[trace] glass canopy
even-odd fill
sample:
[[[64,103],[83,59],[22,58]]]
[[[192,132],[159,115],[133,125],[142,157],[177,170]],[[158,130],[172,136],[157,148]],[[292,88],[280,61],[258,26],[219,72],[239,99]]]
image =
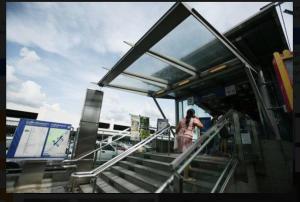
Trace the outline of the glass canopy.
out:
[[[223,62],[232,59],[236,57],[209,31],[196,19],[192,16],[190,16],[181,23],[171,32],[162,39],[154,46],[150,49],[153,51],[159,52],[159,53],[179,59],[184,62],[195,67],[197,72],[199,72],[211,67],[218,65]]]
[[[191,75],[180,70],[161,61],[146,54],[145,54],[137,60],[130,66],[128,67],[126,71],[129,72],[138,74],[146,76],[152,76],[161,79],[165,80],[168,83],[172,84],[180,81],[186,79],[191,76]]]
[[[129,89],[145,92],[150,96],[156,96],[162,93],[170,97],[176,96],[172,90],[194,81],[208,75],[217,75],[224,70],[233,69],[230,61],[238,60],[231,50],[228,49],[220,39],[219,33],[212,28],[208,29],[209,26],[205,20],[201,20],[195,10],[188,8],[184,3],[176,3],[136,44],[132,45],[132,47],[115,65],[108,74],[97,83],[101,86],[117,85]]]
[[[122,75],[120,75],[114,79],[110,84],[114,86],[118,86],[126,88],[130,88],[138,91],[147,93],[148,92],[156,92],[162,90],[162,88],[158,86],[136,79]]]

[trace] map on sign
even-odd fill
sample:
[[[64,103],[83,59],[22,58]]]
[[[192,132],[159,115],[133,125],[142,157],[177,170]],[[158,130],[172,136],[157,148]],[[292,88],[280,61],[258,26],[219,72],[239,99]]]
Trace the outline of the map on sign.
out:
[[[11,144],[7,153],[7,158],[29,158],[38,159],[53,158],[57,158],[61,159],[66,157],[66,148],[68,147],[71,124],[65,124],[49,122],[27,119],[21,119],[18,126],[16,130]]]
[[[67,149],[69,136],[70,131],[66,129],[52,128],[51,128],[48,135],[46,142],[45,147],[43,154],[45,156],[49,155],[50,156],[54,156],[52,157],[59,156],[57,157],[64,155],[65,153],[66,147]]]
[[[43,145],[46,138],[47,137],[48,127],[41,127],[26,125],[25,127],[17,149],[15,155],[15,157],[40,157],[43,147],[39,145]]]

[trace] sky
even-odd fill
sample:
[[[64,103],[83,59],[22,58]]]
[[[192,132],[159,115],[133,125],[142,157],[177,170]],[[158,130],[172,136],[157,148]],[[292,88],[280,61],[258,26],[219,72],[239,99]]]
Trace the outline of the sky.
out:
[[[170,2],[121,2],[117,3],[109,2],[95,2],[91,3],[75,2],[8,2],[7,7],[7,15],[6,19],[7,37],[6,45],[7,61],[6,67],[7,73],[7,108],[27,111],[38,112],[38,120],[70,123],[76,128],[79,122],[87,88],[99,89],[90,82],[97,82],[108,72],[101,67],[110,68],[131,48],[122,41],[128,41],[134,43],[140,39],[174,3]],[[130,114],[142,115],[150,117],[150,124],[156,127],[156,119],[161,117],[160,113],[151,98],[109,88],[102,88],[104,95],[100,117],[100,121],[130,125]],[[268,2],[245,2],[223,3],[192,2],[187,4],[197,10],[203,16],[218,30],[223,33],[259,11]],[[172,126],[175,122],[175,104],[174,100],[157,99]],[[288,31],[288,38],[292,42],[292,16],[284,14]],[[292,10],[292,3],[286,3],[281,6]],[[210,116],[202,111],[196,116]]]

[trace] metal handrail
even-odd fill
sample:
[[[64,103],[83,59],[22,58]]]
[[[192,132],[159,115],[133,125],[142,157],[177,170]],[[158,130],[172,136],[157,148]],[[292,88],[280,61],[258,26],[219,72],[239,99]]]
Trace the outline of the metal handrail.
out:
[[[226,187],[234,172],[235,171],[238,164],[238,162],[236,159],[228,175],[227,176],[227,177],[224,182],[219,192],[219,193],[223,193]]]
[[[77,178],[91,177],[95,177],[103,171],[129,155],[148,143],[154,139],[159,135],[164,132],[170,128],[170,126],[169,125],[164,128],[151,135],[137,144],[131,147],[124,152],[110,160],[96,168],[90,171],[76,172],[72,173],[71,175],[72,179]]]
[[[203,134],[199,139],[194,142],[192,146],[179,156],[171,162],[170,166],[174,171],[172,175],[154,192],[157,193],[161,193],[173,180],[176,173],[180,174],[185,168],[186,166],[190,164],[195,157],[196,157],[219,132],[224,126],[227,123],[226,118],[234,112],[234,110],[229,110],[217,123]],[[203,143],[196,151],[186,160],[187,157],[197,148],[199,144],[207,138],[209,139]],[[184,160],[184,164],[182,165],[178,168],[178,167]]]
[[[210,134],[216,134],[216,130],[218,133],[220,129],[225,125],[226,119],[226,118],[234,112],[234,110],[229,110],[215,125],[209,129],[201,136],[202,138],[197,139],[187,150],[176,158],[171,163],[172,168],[175,169],[190,155],[191,155],[198,146],[202,141],[210,136],[213,136]]]
[[[218,134],[219,130],[214,133],[214,134],[210,136],[208,140],[202,145],[201,146],[189,159],[185,161],[185,163],[176,170],[174,172],[155,192],[156,193],[161,193],[173,180],[176,172],[177,173],[181,173],[187,165],[189,165],[194,158],[201,152],[214,137]],[[204,138],[199,137],[202,139]]]
[[[229,168],[233,160],[233,159],[232,157],[226,165],[223,171],[219,177],[213,188],[210,193],[215,193],[216,190],[221,182],[221,181],[223,178],[225,174]]]
[[[69,163],[73,163],[83,159],[84,158],[92,154],[93,154],[98,151],[109,145],[113,144],[112,143],[124,138],[125,137],[128,135],[127,133],[125,134],[109,143],[108,143],[104,145],[102,145],[102,142],[104,142],[110,138],[103,139],[105,140],[100,141],[100,145],[101,145],[100,147],[93,150],[75,159],[69,159],[62,161],[62,164]],[[130,129],[128,128],[126,129],[121,132],[118,133],[121,134],[127,131],[128,130]]]

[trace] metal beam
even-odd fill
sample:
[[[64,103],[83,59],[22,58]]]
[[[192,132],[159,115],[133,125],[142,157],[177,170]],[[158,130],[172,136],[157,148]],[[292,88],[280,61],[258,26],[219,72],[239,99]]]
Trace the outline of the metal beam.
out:
[[[158,86],[163,88],[167,88],[168,86],[168,82],[166,80],[160,79],[154,77],[141,75],[133,73],[128,72],[126,71],[122,71],[124,72],[120,74],[127,76],[131,78],[140,80],[141,81],[146,82],[150,84]],[[103,69],[110,70],[107,68],[103,67]]]
[[[145,91],[141,89],[136,88],[124,87],[122,86],[109,84],[109,85],[104,86],[107,87],[108,87],[122,90],[136,93],[143,95],[149,96],[149,92]]]
[[[196,68],[184,62],[177,59],[166,56],[154,51],[149,50],[145,53],[148,55],[165,63],[183,71],[194,76],[198,73],[197,72]],[[134,47],[134,44],[125,41],[123,42],[132,47]]]
[[[171,86],[167,89],[165,91],[161,92],[160,91],[155,93],[155,97],[162,97],[170,93],[171,92],[175,92],[184,88],[186,88],[192,85],[194,85],[221,75],[227,73],[234,71],[241,68],[242,67],[238,65],[240,64],[237,59],[234,59],[220,65],[219,66],[225,65],[229,66],[221,71],[212,73],[210,72],[212,69],[216,69],[216,67],[211,68],[202,72],[198,75],[187,80],[189,80],[190,81],[184,84],[180,85],[179,84],[184,82],[182,81],[177,83]]]
[[[157,101],[155,97],[153,97],[153,99],[156,105],[164,119],[167,119],[160,106]]]
[[[113,67],[98,83],[99,86],[105,86],[107,85],[135,61],[140,57],[161,39],[165,36],[179,24],[187,18],[191,14],[185,7],[181,2],[177,2],[159,19],[157,23],[154,24],[150,30],[146,33],[144,35],[136,44],[136,45],[129,50]]]

